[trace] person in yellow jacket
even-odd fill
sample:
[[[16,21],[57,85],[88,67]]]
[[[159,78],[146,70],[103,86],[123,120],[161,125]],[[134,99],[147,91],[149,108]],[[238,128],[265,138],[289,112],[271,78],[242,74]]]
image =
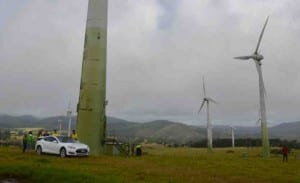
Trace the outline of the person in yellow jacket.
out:
[[[77,134],[75,130],[72,130],[71,138],[77,141],[78,139],[78,138]]]
[[[56,129],[55,129],[53,133],[52,132],[52,136],[56,136],[55,137],[59,136],[59,135]]]

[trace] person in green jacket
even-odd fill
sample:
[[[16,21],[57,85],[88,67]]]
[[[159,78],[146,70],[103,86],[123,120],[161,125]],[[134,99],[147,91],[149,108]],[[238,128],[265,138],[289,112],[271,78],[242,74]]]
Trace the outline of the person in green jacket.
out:
[[[29,131],[27,137],[27,148],[28,150],[32,150],[33,146],[32,148],[33,144],[33,138],[32,131]]]

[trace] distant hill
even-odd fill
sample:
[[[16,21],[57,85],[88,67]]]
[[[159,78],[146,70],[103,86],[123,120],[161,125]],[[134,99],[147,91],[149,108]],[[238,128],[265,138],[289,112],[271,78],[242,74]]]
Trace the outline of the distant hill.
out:
[[[277,138],[293,140],[293,139],[300,140],[300,121],[296,122],[283,123],[278,125],[270,128],[270,135],[273,137]]]
[[[163,120],[157,120],[152,122],[144,123],[140,123],[135,125],[134,128],[135,129],[133,133],[132,137],[142,139],[160,140],[163,141],[171,141],[185,143],[183,142],[191,141],[195,139],[201,139],[205,138],[205,129],[198,129],[184,124]]]
[[[16,116],[4,115],[0,115],[0,127],[3,128],[13,128],[25,126],[31,127],[36,125],[36,124],[39,119],[32,116],[27,115],[21,116]]]
[[[190,141],[198,141],[206,138],[206,131],[205,127],[194,126],[186,125],[181,123],[164,120],[159,120],[143,123],[132,122],[112,117],[107,117],[107,134],[110,136],[115,136],[123,140],[130,140],[145,139],[159,141],[163,141],[183,143]],[[36,127],[51,130],[59,128],[58,120],[62,120],[62,129],[67,129],[68,119],[66,116],[56,116],[44,118],[38,118],[28,115],[20,116],[0,115],[0,128],[30,128]],[[270,138],[278,138],[292,140],[300,140],[300,121],[296,122],[283,123],[279,125],[269,128]],[[260,138],[260,127],[241,127],[237,126],[235,132],[237,138]],[[213,138],[231,138],[231,132],[228,126],[218,125],[220,126],[214,126],[213,131]],[[76,125],[76,116],[72,116],[72,129],[75,129]]]
[[[59,127],[58,120],[62,120],[62,128],[66,130],[67,126],[68,118],[65,116],[59,116],[43,118],[37,118],[33,116],[27,115],[20,116],[0,115],[0,128],[32,128],[34,127],[47,129],[51,130],[56,129]],[[76,117],[74,115],[72,118],[73,123],[72,127],[74,128],[76,126],[73,121],[76,121]]]

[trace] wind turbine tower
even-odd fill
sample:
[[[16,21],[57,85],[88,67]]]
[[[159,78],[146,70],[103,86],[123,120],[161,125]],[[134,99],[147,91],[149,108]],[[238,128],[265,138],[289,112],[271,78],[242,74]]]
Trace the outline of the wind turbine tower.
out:
[[[79,140],[90,146],[90,154],[95,155],[99,155],[104,153],[105,136],[106,126],[106,113],[105,109],[106,105],[106,61],[107,39],[107,22],[108,0],[89,0],[87,17],[85,37],[83,58],[80,88],[79,101],[77,107],[77,132]]]
[[[72,118],[71,120],[72,116],[72,112],[70,104],[70,102],[67,110],[67,117],[69,118],[68,127],[68,134],[69,138],[71,134],[71,122]]]
[[[62,123],[61,125],[62,121],[61,119],[58,119],[59,130],[59,134],[61,134],[62,127]]]
[[[232,126],[230,126],[231,130],[232,144],[232,148],[236,147],[235,146],[235,143],[234,130],[237,129]]]
[[[263,150],[263,157],[266,158],[270,157],[270,151],[268,135],[267,122],[266,112],[265,97],[266,92],[265,89],[263,79],[261,66],[262,64],[261,60],[263,60],[264,56],[258,53],[259,48],[264,32],[265,29],[268,22],[269,17],[267,17],[261,33],[255,50],[253,54],[248,56],[243,56],[235,57],[235,59],[245,60],[249,60],[250,59],[254,60],[257,70],[259,78],[259,86],[260,106],[260,110],[261,130],[261,134]]]
[[[203,89],[204,95],[202,103],[198,112],[199,114],[206,103],[207,108],[206,113],[207,111],[207,138],[208,142],[207,143],[208,151],[211,152],[213,148],[212,137],[212,125],[210,115],[209,106],[210,102],[214,103],[218,103],[216,101],[211,98],[210,98],[206,96],[205,85],[204,78],[202,78],[203,80]]]

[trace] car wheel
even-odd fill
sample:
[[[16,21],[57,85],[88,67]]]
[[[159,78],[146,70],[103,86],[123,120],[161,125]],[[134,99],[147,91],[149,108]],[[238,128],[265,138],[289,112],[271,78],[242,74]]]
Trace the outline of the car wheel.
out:
[[[38,155],[42,155],[42,150],[41,146],[38,146],[36,151]]]
[[[67,156],[66,152],[66,149],[65,148],[61,148],[60,152],[60,156],[61,158],[65,158]]]

